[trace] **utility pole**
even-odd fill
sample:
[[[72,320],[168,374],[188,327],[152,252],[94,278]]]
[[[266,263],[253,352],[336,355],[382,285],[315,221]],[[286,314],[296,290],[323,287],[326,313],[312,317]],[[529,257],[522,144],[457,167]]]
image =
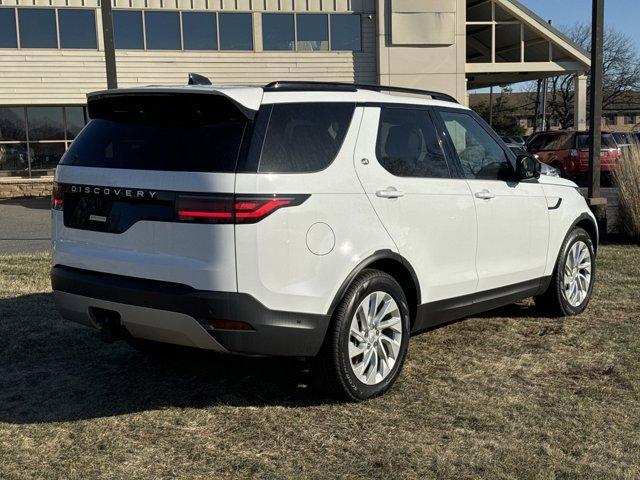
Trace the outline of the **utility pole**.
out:
[[[492,128],[493,126],[493,86],[490,87],[489,102],[489,123]]]
[[[602,236],[606,235],[606,198],[601,197],[600,182],[601,128],[603,88],[603,47],[604,25],[604,0],[592,0],[592,28],[591,51],[591,78],[590,101],[590,120],[588,187],[588,202],[598,222]]]
[[[541,130],[546,132],[547,128],[547,118],[548,84],[548,79],[545,77],[542,81],[542,91],[541,102],[542,102],[541,109],[542,115],[541,122]]]
[[[107,89],[113,89],[117,88],[117,76],[115,50],[114,34],[113,30],[112,9],[111,0],[101,0],[101,12],[103,33],[103,37],[105,60],[107,83]]]

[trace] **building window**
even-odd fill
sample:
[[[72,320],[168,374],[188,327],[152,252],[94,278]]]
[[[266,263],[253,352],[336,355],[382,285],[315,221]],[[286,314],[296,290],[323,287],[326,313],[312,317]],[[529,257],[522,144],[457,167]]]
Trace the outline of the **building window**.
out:
[[[113,11],[113,21],[115,48],[120,49],[144,49],[144,41],[142,25],[142,11],[122,11]]]
[[[534,123],[535,121],[534,117],[527,117],[526,122],[527,128],[530,128],[534,127]]]
[[[616,122],[617,118],[616,115],[608,115],[604,117],[606,126],[607,125],[616,125],[617,121]]]
[[[335,14],[330,16],[331,30],[331,50],[357,51],[361,51],[361,22],[360,15],[354,14]]]
[[[23,48],[58,48],[55,9],[31,8],[29,9],[19,9],[18,13],[20,37],[20,46]]]
[[[625,125],[634,125],[636,122],[636,115],[634,114],[626,114],[624,117],[624,121]]]
[[[16,22],[15,21],[15,10],[12,8],[0,8],[0,48],[17,48]]]
[[[328,16],[323,14],[298,14],[296,19],[297,23],[297,49],[300,51],[325,51],[329,50],[328,30]]]
[[[61,157],[72,141],[86,123],[86,112],[84,106],[43,106],[15,107],[0,107],[0,175],[14,175],[27,176],[33,173],[42,173],[49,172],[55,168]]]
[[[65,138],[65,132],[63,114],[63,109],[60,107],[27,107],[28,131],[29,140],[53,140]]]
[[[270,14],[264,13],[262,17],[263,49],[268,51],[291,50],[295,50],[294,18],[294,14]]]
[[[178,12],[144,11],[144,17],[146,40],[146,48],[150,50],[181,50],[180,20]]]
[[[83,9],[60,9],[58,13],[60,44],[60,48],[79,49],[97,49],[96,27],[95,20],[95,10]]]
[[[219,13],[220,50],[253,50],[252,14],[248,13]]]
[[[218,46],[217,37],[217,22],[215,13],[195,12],[182,12],[183,42],[185,50],[217,50]]]

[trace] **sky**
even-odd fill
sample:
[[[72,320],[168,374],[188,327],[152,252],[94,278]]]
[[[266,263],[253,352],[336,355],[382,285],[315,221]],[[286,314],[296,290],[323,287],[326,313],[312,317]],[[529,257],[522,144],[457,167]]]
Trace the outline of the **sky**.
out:
[[[551,19],[554,26],[559,27],[572,25],[577,22],[591,22],[591,0],[518,0],[540,16],[547,20]],[[632,37],[640,50],[640,0],[605,0],[605,25],[610,25]]]

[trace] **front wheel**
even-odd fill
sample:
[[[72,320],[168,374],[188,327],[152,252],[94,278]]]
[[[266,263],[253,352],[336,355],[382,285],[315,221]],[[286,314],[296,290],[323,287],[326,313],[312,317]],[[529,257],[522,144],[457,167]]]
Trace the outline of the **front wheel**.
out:
[[[409,310],[404,292],[394,278],[383,272],[376,270],[365,270],[355,280],[344,295],[335,313],[331,326],[319,355],[314,359],[313,366],[316,384],[319,388],[336,397],[353,401],[361,401],[383,394],[391,387],[399,375],[407,353],[409,337]]]
[[[544,312],[553,316],[570,316],[580,314],[585,310],[590,300],[595,279],[596,267],[594,245],[588,233],[583,228],[575,228],[567,236],[561,248],[550,284],[546,292],[535,298],[536,306]]]

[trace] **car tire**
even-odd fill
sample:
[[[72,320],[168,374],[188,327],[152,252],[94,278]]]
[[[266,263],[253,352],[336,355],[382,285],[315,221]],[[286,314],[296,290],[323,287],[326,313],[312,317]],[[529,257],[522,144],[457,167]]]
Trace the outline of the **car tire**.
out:
[[[585,310],[590,300],[595,282],[596,266],[595,250],[592,239],[584,229],[577,227],[568,234],[561,247],[550,283],[546,291],[542,294],[534,298],[536,306],[540,311],[550,316],[557,317],[578,315]],[[584,281],[587,276],[587,265],[589,266],[588,275],[588,282],[585,288]],[[577,252],[580,257],[575,257]]]
[[[320,352],[312,361],[312,369],[316,387],[335,398],[356,402],[366,400],[383,394],[392,386],[400,373],[407,353],[410,329],[410,314],[405,294],[402,288],[393,277],[382,271],[367,269],[359,274],[344,294],[336,309],[328,332]]]

